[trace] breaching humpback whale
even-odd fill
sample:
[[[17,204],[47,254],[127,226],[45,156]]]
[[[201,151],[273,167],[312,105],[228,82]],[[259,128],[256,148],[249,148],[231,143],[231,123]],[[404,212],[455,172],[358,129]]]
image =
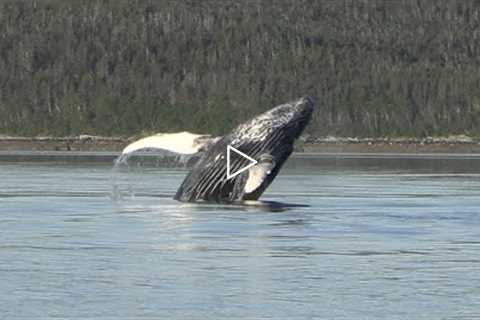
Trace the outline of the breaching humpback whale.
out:
[[[222,137],[214,137],[184,132],[172,134],[160,134],[141,139],[129,145],[123,150],[122,154],[128,154],[135,151],[147,149],[161,149],[183,154],[193,154],[197,153],[201,155],[175,194],[174,199],[185,202],[195,202],[202,201],[226,203],[250,200],[257,200],[278,174],[282,166],[292,152],[295,140],[299,137],[310,120],[314,107],[313,98],[305,97],[294,101],[280,105],[238,126],[230,133]],[[227,179],[227,149],[228,145],[258,161],[255,165],[232,178]],[[230,161],[230,171],[234,172],[248,165],[249,160],[242,157],[233,157]]]

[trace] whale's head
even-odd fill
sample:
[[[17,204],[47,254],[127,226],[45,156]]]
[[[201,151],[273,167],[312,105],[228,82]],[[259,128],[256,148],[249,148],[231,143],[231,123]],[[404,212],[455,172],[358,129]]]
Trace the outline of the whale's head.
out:
[[[314,100],[308,96],[300,99],[278,106],[253,118],[237,127],[229,134],[223,137],[208,148],[201,158],[195,165],[178,190],[175,199],[183,201],[204,201],[227,202],[247,200],[257,200],[274,179],[293,150],[294,142],[301,134],[311,119],[314,108]],[[256,160],[257,164],[244,172],[232,178],[227,178],[227,145],[229,145]],[[233,157],[230,162],[230,172],[234,172],[248,165],[250,160],[242,157]]]
[[[291,145],[301,134],[311,118],[314,107],[313,99],[309,97],[305,97],[295,101],[280,105],[264,113],[259,115],[240,125],[232,131],[230,144],[235,147],[252,144],[251,148],[261,148],[265,151],[274,152],[282,149],[282,145],[286,144]]]

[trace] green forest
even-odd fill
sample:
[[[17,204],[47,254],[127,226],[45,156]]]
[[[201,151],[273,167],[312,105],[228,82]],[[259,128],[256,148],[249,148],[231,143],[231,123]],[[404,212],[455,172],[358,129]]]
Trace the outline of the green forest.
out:
[[[316,97],[317,109],[307,133],[315,136],[404,137],[442,136],[457,134],[480,136],[480,1],[399,0],[395,1],[325,1],[303,0],[281,1],[191,1],[49,0],[9,1],[1,0],[0,5],[0,134],[29,136],[42,135],[62,136],[84,134],[126,136],[144,133],[187,131],[217,134],[225,133],[239,123],[278,104],[306,95]]]

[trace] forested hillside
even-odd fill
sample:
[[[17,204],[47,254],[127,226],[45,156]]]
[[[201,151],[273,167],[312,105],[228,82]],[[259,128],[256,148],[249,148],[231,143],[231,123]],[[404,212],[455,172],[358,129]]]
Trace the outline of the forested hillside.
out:
[[[480,1],[445,1],[429,0],[407,1],[317,1],[308,0],[276,1],[83,1],[35,1],[4,1],[0,1],[0,134],[23,135],[68,135],[72,134],[131,135],[142,131],[159,132],[186,130],[201,132],[223,133],[239,122],[275,105],[306,94],[316,96],[318,106],[309,133],[316,135],[361,136],[418,136],[459,134],[480,135]]]

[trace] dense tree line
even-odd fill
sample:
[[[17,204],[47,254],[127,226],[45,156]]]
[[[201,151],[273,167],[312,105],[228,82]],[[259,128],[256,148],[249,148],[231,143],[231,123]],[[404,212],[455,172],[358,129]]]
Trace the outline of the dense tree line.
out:
[[[480,135],[480,1],[447,1],[427,0],[405,1],[325,1],[303,0],[281,1],[150,1],[88,0],[68,1],[54,0],[0,1],[0,133],[24,135],[50,134],[63,135],[84,133],[108,135],[131,135],[142,131],[161,132],[184,130],[217,133],[225,132],[237,123],[275,105],[306,94],[315,96],[319,105],[309,132],[316,135],[364,136],[416,136],[458,134]]]

